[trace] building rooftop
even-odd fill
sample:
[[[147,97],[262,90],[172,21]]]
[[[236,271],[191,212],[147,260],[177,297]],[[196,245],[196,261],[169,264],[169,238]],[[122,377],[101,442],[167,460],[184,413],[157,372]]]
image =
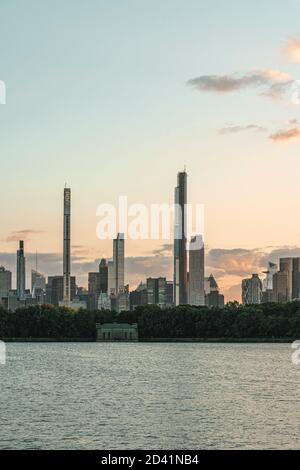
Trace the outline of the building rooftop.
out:
[[[122,328],[123,329],[127,329],[136,328],[137,326],[137,324],[135,323],[131,325],[132,324],[124,323],[106,323],[102,324],[98,323],[96,325],[97,328],[105,328],[114,329],[118,329]]]

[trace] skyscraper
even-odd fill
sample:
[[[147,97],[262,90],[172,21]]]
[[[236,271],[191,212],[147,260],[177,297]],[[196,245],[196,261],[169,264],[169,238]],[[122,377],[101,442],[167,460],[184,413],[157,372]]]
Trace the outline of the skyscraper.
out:
[[[267,271],[264,271],[264,274],[266,274],[266,278],[263,281],[263,291],[272,291],[273,289],[273,278],[274,274],[278,271],[278,267],[275,263],[269,262]]]
[[[106,261],[106,259],[102,259],[99,265],[99,272],[92,272],[88,273],[88,297],[89,301],[88,304],[90,309],[93,310],[97,308],[99,299],[101,293],[106,295],[108,291],[108,267]],[[102,300],[106,298],[102,297]]]
[[[173,286],[173,281],[167,281],[166,284],[166,307],[168,308],[173,307],[174,303]]]
[[[186,237],[187,219],[186,207],[187,201],[187,172],[179,172],[177,178],[177,186],[175,189],[175,216],[174,239],[174,301],[175,305],[183,305],[187,304],[187,251],[186,247],[187,241]]]
[[[293,267],[292,286],[292,300],[296,300],[300,298],[300,258],[293,258]]]
[[[166,298],[167,294],[166,291],[166,287],[167,283],[166,278],[148,278],[147,281],[147,289],[148,301],[148,305],[157,305],[161,308],[165,308],[167,299]]]
[[[198,235],[191,238],[189,250],[189,304],[196,306],[205,306],[204,276],[204,247],[203,240],[201,235]]]
[[[300,258],[280,258],[280,273],[286,273],[287,277],[288,301],[294,300],[300,298]]]
[[[147,285],[142,282],[141,282],[137,288],[136,290],[130,292],[130,310],[134,310],[138,307],[147,305],[148,301],[147,289]]]
[[[64,234],[63,257],[63,302],[67,304],[70,303],[71,297],[71,288],[70,284],[71,268],[71,188],[64,188],[64,218],[63,222],[64,226]]]
[[[60,275],[58,276],[48,276],[48,282],[46,286],[46,302],[56,306],[61,305],[66,305],[63,299],[64,293],[64,277]],[[70,278],[70,302],[76,297],[76,278],[72,275]]]
[[[220,293],[218,285],[213,275],[212,274],[207,278],[205,278],[205,301],[206,305],[210,308],[214,307],[218,307],[223,308],[224,306],[224,296]]]
[[[292,296],[293,276],[293,263],[292,258],[281,258],[280,261],[280,271],[281,273],[285,273],[287,277],[287,301],[291,301],[292,300]]]
[[[124,288],[124,255],[125,245],[124,234],[119,233],[116,239],[113,240],[113,262],[114,278],[114,282],[115,294],[118,295],[120,290]]]
[[[2,298],[7,298],[9,294],[9,292],[12,288],[12,273],[4,268],[3,266],[0,266],[0,304]]]
[[[17,296],[19,300],[23,301],[26,299],[25,292],[25,276],[26,262],[24,254],[24,241],[20,241],[19,244],[19,249],[17,252]]]
[[[262,283],[258,275],[259,274],[254,274],[253,273],[252,278],[242,280],[242,301],[244,305],[247,305],[260,304],[262,300]]]
[[[40,273],[36,270],[31,270],[31,286],[32,298],[36,299],[37,297],[41,298],[42,294],[46,292],[46,278]]]
[[[90,310],[94,310],[97,308],[98,304],[99,297],[101,292],[100,285],[100,272],[91,272],[89,273],[88,274],[88,288],[89,304],[89,308]]]
[[[129,291],[129,287],[128,285],[126,286],[120,287],[118,296],[117,301],[117,312],[119,313],[123,311],[129,311],[130,309],[130,300]]]
[[[109,260],[107,265],[108,267],[108,295],[114,295],[116,294],[115,289],[115,283],[114,268],[114,264],[113,260]]]
[[[262,303],[270,303],[272,302],[274,298],[273,285],[273,279],[278,270],[278,266],[274,263],[269,261],[268,265],[268,269],[263,273],[267,275],[266,276],[262,283],[263,288],[262,295]]]
[[[107,293],[108,291],[108,266],[106,260],[107,259],[101,259],[101,261],[99,265],[100,281],[100,292],[103,293]]]
[[[288,276],[286,272],[281,272],[279,271],[273,275],[273,283],[272,300],[273,302],[284,303],[288,302],[289,298],[288,280]]]

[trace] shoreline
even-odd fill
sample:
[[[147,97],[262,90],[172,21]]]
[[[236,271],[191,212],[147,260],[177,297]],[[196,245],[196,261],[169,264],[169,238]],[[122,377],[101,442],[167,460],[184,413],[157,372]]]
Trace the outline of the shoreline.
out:
[[[195,343],[228,344],[257,344],[261,343],[264,344],[284,344],[293,343],[297,338],[142,338],[137,341],[134,341],[134,343],[183,343],[181,344]],[[86,338],[0,338],[3,341],[7,343],[96,343],[96,339]],[[107,341],[107,343],[133,343],[132,341]],[[102,344],[106,342],[101,341]]]

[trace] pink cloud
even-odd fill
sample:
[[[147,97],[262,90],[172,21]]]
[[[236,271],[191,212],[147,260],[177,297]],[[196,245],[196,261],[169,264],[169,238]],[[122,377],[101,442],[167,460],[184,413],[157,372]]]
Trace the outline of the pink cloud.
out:
[[[287,44],[284,49],[284,53],[288,56],[289,60],[294,63],[300,63],[300,39],[298,38],[291,38],[287,43]]]
[[[286,142],[294,140],[298,140],[300,137],[300,127],[295,127],[285,130],[280,130],[275,133],[270,135],[270,139],[276,142]]]

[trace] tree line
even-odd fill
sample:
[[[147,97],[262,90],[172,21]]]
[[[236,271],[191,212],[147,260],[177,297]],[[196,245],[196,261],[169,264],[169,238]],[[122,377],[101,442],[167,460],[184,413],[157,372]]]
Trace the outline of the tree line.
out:
[[[229,303],[223,309],[202,307],[180,306],[163,310],[156,306],[138,307],[135,311],[118,313],[109,311],[94,311],[80,310],[76,312],[64,307],[55,307],[47,305],[21,308],[14,312],[9,312],[0,306],[0,338],[22,338],[26,339],[37,338],[61,340],[66,339],[75,339],[96,340],[96,323],[137,323],[140,339],[180,339],[189,338],[210,339],[229,338],[236,339],[259,338],[293,339],[300,338],[300,301],[296,301],[285,304],[265,304],[249,306],[242,306],[236,303]]]

